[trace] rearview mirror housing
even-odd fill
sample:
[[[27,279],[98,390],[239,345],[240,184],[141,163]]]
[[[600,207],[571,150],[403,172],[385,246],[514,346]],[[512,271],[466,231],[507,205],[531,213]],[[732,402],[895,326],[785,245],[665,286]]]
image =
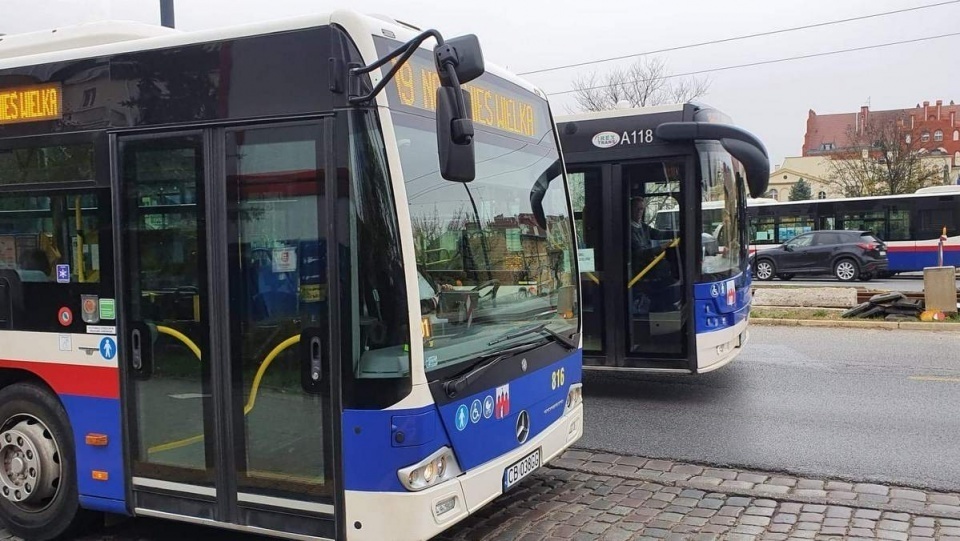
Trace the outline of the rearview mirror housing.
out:
[[[459,182],[472,182],[475,178],[476,172],[475,155],[473,143],[473,130],[472,123],[469,118],[463,118],[458,114],[457,93],[461,93],[464,106],[467,111],[471,110],[470,94],[454,87],[439,86],[436,93],[436,126],[440,171],[442,177],[447,180]]]
[[[455,86],[448,76],[442,64],[448,59],[452,59],[457,79],[459,84],[465,84],[481,76],[484,72],[485,68],[481,46],[476,35],[470,34],[446,40],[443,45],[438,45],[434,50],[434,54],[438,75],[439,73],[442,86]]]

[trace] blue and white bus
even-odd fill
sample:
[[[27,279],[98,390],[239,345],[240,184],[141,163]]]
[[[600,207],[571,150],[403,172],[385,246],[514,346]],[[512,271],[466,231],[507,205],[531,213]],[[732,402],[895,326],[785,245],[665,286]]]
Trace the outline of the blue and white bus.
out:
[[[799,234],[816,230],[846,229],[869,231],[886,243],[889,268],[882,277],[909,272],[917,272],[939,264],[938,255],[941,236],[946,232],[946,239],[943,244],[943,265],[960,267],[960,186],[948,185],[924,188],[912,194],[783,202],[753,205],[748,207],[751,253],[762,254],[763,250],[780,245]],[[869,280],[872,276],[859,272],[860,279]]]
[[[558,122],[578,232],[584,326],[584,368],[701,373],[717,369],[736,357],[747,339],[751,276],[748,266],[746,207],[748,193],[755,198],[765,191],[769,175],[769,160],[762,144],[715,109],[694,104],[636,109],[624,109],[559,117]]]
[[[575,443],[582,433],[579,283],[571,211],[554,122],[543,93],[503,70],[484,65],[478,40],[471,36],[448,40],[397,22],[342,12],[194,33],[130,23],[99,23],[3,38],[0,42],[0,522],[16,535],[33,541],[59,538],[100,521],[104,512],[162,518],[293,539],[428,540],[496,498]],[[451,248],[468,264],[440,269],[435,258]]]

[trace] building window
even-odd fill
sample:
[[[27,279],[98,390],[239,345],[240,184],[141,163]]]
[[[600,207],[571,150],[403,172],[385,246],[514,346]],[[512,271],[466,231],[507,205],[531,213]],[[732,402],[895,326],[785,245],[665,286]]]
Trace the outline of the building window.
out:
[[[823,191],[819,191],[817,197],[819,199],[826,199],[826,193]]]
[[[929,132],[923,132],[921,136],[921,141],[924,142],[929,142],[930,138],[930,136]]]
[[[936,130],[934,133],[934,141],[943,141],[943,132],[940,130]]]
[[[779,200],[778,195],[778,190],[774,189],[773,189],[768,192],[768,197],[773,199],[775,200]]]
[[[960,141],[960,130],[954,130],[953,135],[953,141]]]
[[[960,151],[956,151],[954,155],[954,166],[956,167],[960,167]]]
[[[906,144],[910,144],[912,142],[912,138],[910,134],[906,134],[905,139]]]

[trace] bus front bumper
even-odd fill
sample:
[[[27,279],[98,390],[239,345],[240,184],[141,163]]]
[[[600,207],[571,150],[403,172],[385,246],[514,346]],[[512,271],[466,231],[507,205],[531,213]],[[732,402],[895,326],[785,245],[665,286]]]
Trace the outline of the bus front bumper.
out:
[[[346,513],[345,523],[348,541],[382,541],[388,539],[396,541],[417,541],[430,539],[462,520],[502,494],[505,469],[540,447],[543,465],[557,457],[581,437],[583,432],[583,408],[582,403],[566,413],[550,427],[522,446],[503,456],[467,471],[455,479],[419,492],[386,492],[344,491],[344,498]],[[438,506],[450,509],[438,515]]]

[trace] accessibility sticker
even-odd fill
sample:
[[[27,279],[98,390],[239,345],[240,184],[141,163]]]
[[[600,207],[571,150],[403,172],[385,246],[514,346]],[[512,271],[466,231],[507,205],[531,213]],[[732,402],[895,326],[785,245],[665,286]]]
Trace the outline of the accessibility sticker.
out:
[[[475,399],[471,404],[470,415],[471,422],[475,424],[479,422],[482,416],[481,407],[481,403],[479,399]]]
[[[99,350],[101,355],[104,359],[108,360],[112,360],[116,356],[117,350],[115,341],[110,337],[105,337],[100,341]]]
[[[66,264],[59,264],[56,266],[57,282],[60,283],[70,283],[70,265]]]
[[[484,400],[483,405],[483,417],[488,419],[493,415],[494,409],[494,399],[492,395],[487,395]]]
[[[468,409],[466,405],[461,404],[456,411],[455,424],[458,431],[463,431],[466,427],[468,423]]]

